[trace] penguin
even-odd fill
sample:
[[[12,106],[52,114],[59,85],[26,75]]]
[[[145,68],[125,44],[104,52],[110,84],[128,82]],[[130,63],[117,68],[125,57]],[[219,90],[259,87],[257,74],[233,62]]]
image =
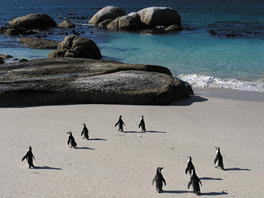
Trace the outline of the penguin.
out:
[[[67,132],[69,135],[67,143],[69,145],[70,143],[71,147],[70,148],[74,147],[75,149],[77,147],[77,143],[76,143],[71,131]]]
[[[35,161],[35,158],[32,152],[32,148],[33,147],[29,146],[26,154],[22,159],[22,161],[25,159],[27,159],[29,166],[29,170],[32,166],[32,168],[36,167],[33,165],[33,158]]]
[[[220,148],[219,147],[215,147],[216,149],[216,156],[214,160],[214,164],[218,163],[216,167],[215,165],[215,168],[219,167],[223,170],[224,170],[223,159],[223,158],[220,152]]]
[[[191,176],[191,170],[195,170],[195,168],[192,162],[192,160],[191,156],[187,156],[188,160],[187,162],[187,166],[185,170],[185,174],[187,174],[188,171]]]
[[[145,124],[143,115],[141,115],[139,126],[139,129],[141,126],[142,132],[146,132]]]
[[[200,183],[202,187],[202,184],[200,180],[197,176],[194,169],[192,169],[191,172],[191,176],[190,180],[188,184],[188,190],[192,184],[193,192],[196,193],[198,195],[200,195],[201,194],[200,189],[199,183]]]
[[[162,174],[161,171],[163,168],[164,167],[158,167],[156,173],[156,174],[152,182],[152,186],[155,181],[156,185],[156,189],[158,193],[160,193],[164,190],[162,190],[163,185],[163,181],[166,186],[166,183],[165,179],[164,179]]]
[[[83,129],[81,133],[81,136],[84,135],[83,139],[85,139],[89,140],[89,136],[88,132],[89,132],[85,124],[86,123],[83,123],[84,127],[83,125]]]
[[[120,115],[119,119],[115,125],[115,128],[118,124],[119,128],[118,131],[124,132],[123,131],[123,124],[125,127],[125,124],[122,119],[122,115]]]

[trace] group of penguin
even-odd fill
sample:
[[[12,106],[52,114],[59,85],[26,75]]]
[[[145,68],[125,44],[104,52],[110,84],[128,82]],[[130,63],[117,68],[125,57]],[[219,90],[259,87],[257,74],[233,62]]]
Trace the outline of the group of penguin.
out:
[[[191,177],[190,176],[190,180],[188,183],[187,187],[189,190],[190,186],[192,186],[193,192],[198,195],[202,194],[201,193],[200,188],[200,183],[202,187],[202,183],[196,174],[195,168],[192,162],[192,160],[191,156],[187,156],[188,160],[187,162],[187,166],[185,170],[185,174],[189,173]],[[156,189],[158,193],[162,192],[163,182],[166,186],[166,182],[161,172],[161,169],[162,171],[163,167],[158,167],[156,173],[156,174],[152,182],[152,186],[153,185],[155,181],[156,187]],[[216,149],[216,156],[214,160],[214,163],[216,168],[219,167],[224,171],[223,158],[221,154],[220,149],[219,147],[215,147]]]
[[[202,184],[196,173],[194,165],[193,165],[191,156],[187,156],[188,160],[187,162],[187,166],[185,170],[185,174],[189,173],[191,177],[189,182],[187,186],[189,190],[190,186],[192,186],[193,190],[193,192],[199,195],[201,194],[200,187],[200,183],[202,186]],[[158,167],[156,171],[156,174],[152,182],[152,186],[153,185],[155,181],[157,193],[161,193],[163,190],[162,191],[163,186],[163,182],[166,186],[166,182],[161,172],[162,168],[164,167]],[[215,168],[219,167],[223,170],[224,170],[223,159],[219,147],[215,147],[216,149],[216,156],[214,160],[214,164],[217,164]],[[32,148],[33,147],[29,146],[26,154],[22,159],[22,160],[27,159],[29,167],[30,168],[34,168],[33,159],[35,160],[35,158],[32,152]],[[77,144],[73,136],[71,131],[67,132],[69,136],[68,139],[67,144],[70,145],[70,148],[77,148]],[[83,129],[80,136],[84,136],[83,139],[85,139],[89,140],[89,133],[88,129],[84,123],[83,125]],[[123,124],[125,127],[125,124],[122,119],[122,115],[121,114],[115,126],[115,128],[118,124],[119,129],[117,130],[123,132]],[[142,130],[142,132],[146,132],[146,128],[143,115],[141,115],[139,126]]]
[[[33,163],[33,158],[35,161],[35,158],[32,152],[32,148],[33,147],[29,146],[26,154],[22,159],[23,162],[25,158],[26,159],[27,159],[29,166],[29,168],[33,168],[35,167]],[[71,131],[67,132],[69,136],[68,135],[68,139],[67,144],[70,145],[70,148],[77,148],[77,144],[73,136]],[[82,138],[85,139],[89,140],[89,131],[84,122],[83,125],[83,129],[81,133],[81,136],[85,136]],[[116,124],[115,123],[115,128],[118,124],[119,128],[118,131],[124,132],[123,131],[123,125],[125,125],[125,124],[122,119],[122,115],[121,114]],[[140,128],[142,129],[142,132],[146,132],[146,129],[143,115],[142,115],[140,120],[139,127]]]

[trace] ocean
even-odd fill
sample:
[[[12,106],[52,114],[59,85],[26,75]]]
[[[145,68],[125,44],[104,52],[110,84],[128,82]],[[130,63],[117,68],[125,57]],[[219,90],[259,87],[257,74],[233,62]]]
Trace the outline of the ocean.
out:
[[[136,0],[129,2],[118,0],[99,0],[95,1],[89,0],[10,0],[1,2],[0,15],[0,26],[7,27],[8,23],[11,19],[31,13],[45,13],[51,16],[58,24],[66,19],[76,24],[76,31],[82,32],[80,36],[91,39],[97,44],[100,49],[104,59],[112,59],[127,63],[151,64],[164,66],[170,69],[174,76],[186,81],[195,87],[217,87],[260,92],[264,92],[264,0],[162,0]],[[156,34],[121,32],[100,29],[91,27],[88,23],[89,19],[98,11],[102,8],[110,5],[119,7],[125,10],[128,15],[131,12],[136,12],[144,8],[153,6],[170,7],[175,9],[181,16],[183,31],[169,34]],[[13,36],[11,37],[0,35],[0,54],[8,54],[19,59],[23,58],[32,59],[47,58],[48,54],[51,50],[41,50],[31,49],[18,43],[21,37]],[[40,33],[43,38],[62,41],[66,35],[60,33],[64,30],[54,28],[52,36],[46,32]],[[214,30],[215,34],[211,34],[209,30]]]

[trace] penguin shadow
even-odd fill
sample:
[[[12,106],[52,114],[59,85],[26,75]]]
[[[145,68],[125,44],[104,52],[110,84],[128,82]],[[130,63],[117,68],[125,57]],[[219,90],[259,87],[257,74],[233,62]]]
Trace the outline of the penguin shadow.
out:
[[[232,168],[225,168],[224,171],[251,171],[251,169],[246,169],[248,168],[243,169],[243,168],[234,167]]]
[[[221,178],[217,178],[207,177],[198,178],[201,180],[224,180]]]
[[[163,190],[162,193],[166,193],[175,194],[180,194],[187,193],[191,193],[191,191],[183,190]]]
[[[213,196],[226,195],[229,193],[222,191],[220,192],[209,192],[201,193],[200,196]]]
[[[140,134],[149,133],[165,133],[167,132],[161,131],[148,131],[144,132],[138,131],[125,131],[122,133],[136,133]]]
[[[173,102],[172,105],[177,106],[188,106],[196,102],[204,102],[209,100],[207,99],[197,95],[193,95],[191,96],[189,97],[191,98],[187,98],[183,100]]]
[[[89,140],[95,141],[93,140],[98,141],[107,141],[107,139],[97,138],[90,138]]]
[[[89,150],[96,150],[94,148],[84,147],[76,147],[76,149],[81,149],[86,150],[84,149]]]
[[[47,166],[35,166],[34,169],[42,169],[55,170],[63,170],[60,168],[51,167]]]

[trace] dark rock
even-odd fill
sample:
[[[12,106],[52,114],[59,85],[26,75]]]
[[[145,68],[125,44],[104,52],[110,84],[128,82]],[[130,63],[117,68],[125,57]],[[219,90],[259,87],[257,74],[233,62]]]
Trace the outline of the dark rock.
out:
[[[52,59],[32,60],[24,63],[19,63],[5,64],[0,66],[0,70],[4,74],[0,81],[0,106],[20,106],[71,104],[86,104],[90,103],[103,104],[124,104],[147,105],[167,105],[176,100],[189,97],[190,93],[189,88],[186,87],[185,83],[178,79],[175,79],[167,68],[159,66],[135,64],[126,64],[115,61],[97,60],[74,58],[56,58]]]
[[[92,40],[82,37],[72,35],[70,36],[66,36],[64,40],[58,45],[57,52],[53,51],[48,55],[49,58],[60,57],[69,57],[82,58],[101,59],[102,56],[99,48],[98,47]]]
[[[0,64],[4,64],[5,63],[3,58],[1,56],[0,58]]]
[[[46,14],[40,13],[42,14],[36,13],[32,14],[30,14],[16,18],[10,21],[9,23],[9,27],[12,28],[19,28],[36,29],[34,28],[41,29],[45,29],[49,27],[56,27],[56,23],[55,22],[51,17]]]
[[[19,42],[20,44],[24,44],[30,47],[30,48],[41,49],[57,49],[58,46],[60,42],[59,41],[55,41],[46,39],[34,38],[21,38]]]
[[[20,59],[19,62],[27,62],[29,60],[27,59]]]

